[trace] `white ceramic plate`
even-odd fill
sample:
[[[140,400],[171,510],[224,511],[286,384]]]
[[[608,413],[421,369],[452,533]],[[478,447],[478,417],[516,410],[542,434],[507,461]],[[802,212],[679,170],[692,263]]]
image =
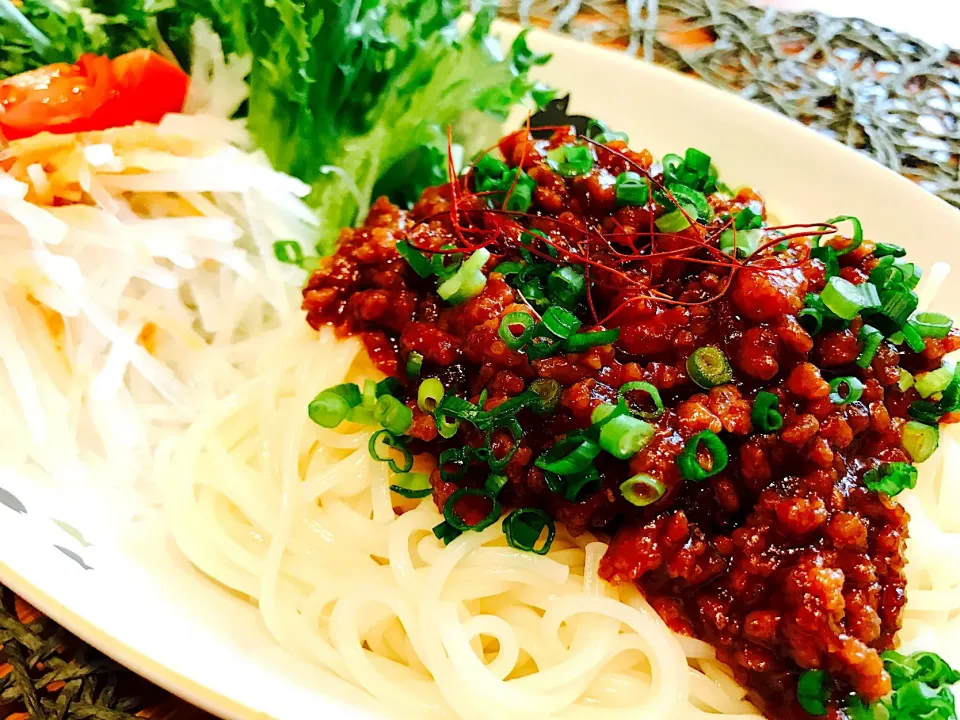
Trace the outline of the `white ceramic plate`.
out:
[[[73,632],[146,677],[203,708],[226,718],[370,717],[389,713],[357,690],[322,670],[278,649],[262,625],[255,608],[194,570],[173,544],[160,512],[132,490],[125,498],[90,487],[52,488],[39,479],[0,470],[0,520],[6,537],[31,538],[31,542],[0,544],[0,580]],[[533,33],[531,43],[537,50],[554,52],[554,60],[542,70],[541,79],[572,93],[571,112],[599,117],[631,135],[634,147],[648,147],[658,156],[696,146],[712,155],[727,184],[747,183],[761,190],[782,221],[811,221],[848,213],[860,217],[870,238],[907,245],[912,258],[927,268],[940,259],[960,267],[960,213],[883,167],[788,120],[698,82],[619,54],[542,33]],[[940,293],[937,305],[947,311],[960,308],[960,287],[952,285]]]

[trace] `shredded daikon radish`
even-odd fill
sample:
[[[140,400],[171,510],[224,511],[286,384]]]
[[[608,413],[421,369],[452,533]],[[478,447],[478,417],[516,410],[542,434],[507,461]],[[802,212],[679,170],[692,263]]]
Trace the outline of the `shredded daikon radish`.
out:
[[[4,238],[0,268],[0,391],[22,430],[6,436],[24,449],[21,454],[5,453],[65,479],[90,462],[117,472],[98,473],[104,478],[122,478],[143,473],[162,434],[181,429],[194,417],[199,401],[221,396],[236,379],[228,347],[296,311],[302,270],[280,264],[273,255],[273,242],[293,239],[310,248],[317,223],[311,210],[300,201],[309,188],[298,180],[275,172],[260,153],[245,151],[246,133],[227,117],[241,100],[234,77],[243,66],[210,58],[200,63],[204,73],[195,107],[210,108],[221,115],[170,115],[158,126],[140,124],[101,132],[60,136],[45,134],[15,142],[0,153],[0,231]]]

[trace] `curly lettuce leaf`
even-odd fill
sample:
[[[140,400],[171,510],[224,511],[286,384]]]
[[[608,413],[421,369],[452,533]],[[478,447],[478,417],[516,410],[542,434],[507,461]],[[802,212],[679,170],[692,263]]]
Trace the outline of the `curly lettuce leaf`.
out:
[[[11,74],[53,61],[72,61],[83,52],[116,55],[139,46],[171,50],[185,63],[189,57],[190,29],[198,18],[210,24],[220,37],[225,52],[252,56],[249,100],[244,109],[250,131],[277,169],[295,175],[313,186],[309,201],[318,211],[323,226],[318,246],[324,252],[332,251],[339,229],[365,214],[374,192],[384,192],[402,204],[411,204],[424,188],[446,179],[447,128],[452,127],[455,141],[473,150],[493,140],[511,108],[525,99],[538,108],[552,97],[552,91],[529,80],[529,69],[548,60],[530,49],[522,33],[506,55],[491,31],[497,5],[482,5],[467,31],[461,30],[463,6],[441,0],[271,0],[267,2],[228,0],[26,0],[18,8],[9,0],[0,0],[0,73]]]
[[[278,169],[293,173],[313,186],[310,202],[320,210],[322,229],[319,248],[326,253],[332,250],[338,230],[366,212],[378,180],[411,154],[416,155],[409,186],[380,187],[394,198],[407,203],[424,187],[446,177],[446,130],[474,108],[502,120],[511,107],[536,91],[542,100],[547,92],[527,79],[530,66],[547,61],[530,50],[523,35],[519,37],[506,57],[490,31],[496,8],[482,7],[466,34],[457,29],[460,9],[440,2],[414,0],[403,3],[350,2],[339,5],[307,0],[307,6],[316,6],[317,13],[306,12],[286,0],[278,0],[272,6],[260,8],[259,32],[250,39],[255,61],[251,79],[251,97],[248,121],[251,131]],[[283,36],[285,46],[273,41]],[[480,138],[455,138],[475,142]]]

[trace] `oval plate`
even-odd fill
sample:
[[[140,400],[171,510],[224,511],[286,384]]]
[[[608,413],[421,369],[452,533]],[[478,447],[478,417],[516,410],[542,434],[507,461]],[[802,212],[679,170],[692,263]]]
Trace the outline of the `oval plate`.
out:
[[[0,545],[0,580],[71,631],[140,674],[202,708],[228,719],[391,716],[360,691],[325,671],[281,650],[267,633],[254,606],[199,574],[175,548],[158,507],[132,492],[127,498],[92,487],[52,488],[39,479],[0,470],[0,520],[7,538],[32,538],[27,542]],[[776,215],[784,222],[817,220],[844,214],[858,215],[872,239],[905,245],[924,268],[939,260],[960,263],[960,213],[910,182],[861,155],[787,119],[700,82],[617,53],[537,31],[530,36],[531,46],[555,56],[539,73],[542,80],[571,93],[570,113],[602,118],[614,128],[628,132],[635,147],[648,147],[657,156],[695,146],[710,154],[728,185],[747,184],[762,191]],[[960,306],[960,288],[952,286],[941,292],[936,305],[945,310]],[[516,33],[515,26],[502,25],[505,37]]]

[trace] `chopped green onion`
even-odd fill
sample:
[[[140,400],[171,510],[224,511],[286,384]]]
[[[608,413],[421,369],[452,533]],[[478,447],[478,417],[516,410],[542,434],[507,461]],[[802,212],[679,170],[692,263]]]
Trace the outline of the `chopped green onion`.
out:
[[[547,290],[552,301],[557,304],[569,308],[575,306],[585,292],[585,281],[583,275],[572,266],[563,266],[551,272],[547,278]]]
[[[673,154],[668,154],[663,157],[661,162],[663,169],[663,176],[666,183],[675,181],[679,172],[684,168],[684,160],[679,155]]]
[[[489,458],[488,463],[492,471],[499,472],[506,468],[509,462],[517,452],[522,435],[522,428],[517,420],[513,418],[509,418],[503,424],[491,428],[486,431],[485,438],[485,447],[489,452]],[[498,430],[506,430],[511,434],[512,441],[508,450],[504,456],[500,458],[494,456],[492,444],[493,434]]]
[[[562,392],[562,388],[559,382],[553,379],[547,378],[539,378],[531,383],[527,391],[536,396],[536,402],[531,404],[532,409],[539,415],[549,415],[555,410],[560,401]]]
[[[477,161],[474,167],[474,171],[477,176],[485,178],[494,178],[499,179],[510,170],[508,165],[503,161],[487,153]]]
[[[676,233],[690,227],[690,219],[695,219],[697,215],[696,207],[691,204],[686,204],[677,209],[660,216],[655,221],[657,228],[664,233]]]
[[[902,327],[900,331],[903,335],[904,340],[912,351],[917,353],[921,352],[925,349],[926,345],[923,338],[915,327],[909,322]]]
[[[595,140],[600,143],[605,144],[617,140],[627,143],[629,139],[626,133],[611,130],[603,121],[596,119],[590,119],[587,125],[586,132],[587,137]]]
[[[667,187],[669,192],[681,207],[693,206],[696,212],[695,219],[706,221],[713,217],[713,210],[703,193],[682,184],[672,184]]]
[[[437,294],[443,299],[454,305],[463,303],[481,293],[486,283],[486,276],[482,274],[482,269],[490,257],[490,252],[485,248],[480,248],[473,253],[450,278],[444,281],[437,289]]]
[[[649,201],[649,187],[647,181],[637,173],[633,172],[623,172],[616,177],[615,194],[616,204],[620,206],[628,205],[643,206]]]
[[[825,279],[839,275],[839,263],[836,251],[832,246],[820,246],[810,249],[810,258],[821,261],[825,267]]]
[[[408,377],[413,378],[419,376],[421,371],[424,360],[423,354],[415,351],[409,354],[406,365],[406,373]]]
[[[829,690],[826,686],[829,676],[825,671],[817,670],[809,670],[801,674],[797,686],[797,699],[802,709],[810,715],[819,717],[827,714],[827,703],[829,699]]]
[[[601,427],[599,441],[600,447],[618,459],[625,460],[630,458],[646,445],[652,438],[655,433],[654,427],[646,422],[628,415],[621,415],[612,419]]]
[[[914,263],[895,261],[896,265],[899,267],[903,274],[903,283],[909,288],[913,289],[918,285],[923,271]]]
[[[912,402],[908,409],[908,415],[912,418],[924,424],[935,425],[938,423],[944,412],[939,403],[923,400]]]
[[[446,521],[444,520],[432,529],[433,534],[446,545],[447,545],[461,535],[461,531],[456,529]]]
[[[699,386],[706,389],[725,384],[732,379],[732,369],[724,353],[717,348],[708,346],[696,349],[688,358],[686,362],[686,368],[691,380]]]
[[[737,213],[734,219],[734,227],[738,230],[745,230],[758,229],[763,226],[763,220],[762,215],[756,212],[749,205]]]
[[[918,306],[918,299],[916,294],[900,283],[896,283],[886,286],[880,293],[881,303],[880,308],[869,312],[870,322],[874,324],[882,331],[887,334],[902,330],[908,319]]]
[[[506,199],[504,206],[505,210],[514,212],[523,213],[527,212],[531,206],[533,193],[536,187],[536,182],[528,175],[524,172],[520,171],[512,191]],[[509,190],[510,185],[508,184],[505,190]]]
[[[490,474],[485,482],[484,489],[494,497],[498,497],[501,491],[508,481],[507,476],[499,474]]]
[[[529,342],[533,335],[534,331],[535,321],[533,317],[526,313],[522,312],[510,312],[501,321],[498,331],[499,336],[506,346],[511,350],[516,351],[520,349]],[[513,326],[518,326],[522,329],[519,335],[514,335]]]
[[[398,252],[410,266],[419,277],[426,278],[434,275],[434,268],[421,251],[415,248],[408,241],[400,241],[396,243],[396,248]]]
[[[525,353],[530,360],[541,359],[560,351],[563,347],[564,341],[554,336],[539,324],[538,324],[532,336],[525,347]]]
[[[918,681],[935,688],[953,684],[960,681],[960,674],[951,667],[942,657],[932,652],[918,652],[905,656],[895,651],[889,650],[881,654],[885,668],[890,675],[893,689],[898,690],[909,682]]]
[[[755,253],[761,245],[764,236],[762,229],[753,229],[736,232],[730,228],[722,232],[720,237],[719,246],[720,251],[728,255],[733,255],[735,247],[736,248],[736,257],[741,258],[749,257]]]
[[[623,384],[618,392],[618,397],[626,403],[629,408],[631,413],[647,420],[659,418],[664,412],[664,406],[661,397],[657,388],[650,383],[639,381],[634,381]],[[635,392],[640,391],[648,394],[655,407],[654,411],[648,411],[631,407],[627,399],[627,393]]]
[[[829,279],[819,296],[826,308],[844,320],[851,320],[862,310],[880,306],[880,300],[875,287],[868,282],[856,286],[838,275]]]
[[[916,375],[914,387],[922,398],[927,398],[934,394],[943,392],[954,378],[954,368],[943,366],[936,370]]]
[[[590,466],[601,450],[600,446],[591,440],[580,435],[571,435],[559,441],[536,459],[535,465],[542,470],[560,475],[568,475],[580,472]]]
[[[906,489],[913,489],[916,485],[918,474],[917,469],[908,463],[895,462],[881,464],[879,468],[874,468],[866,472],[863,477],[864,485],[871,491],[884,493],[891,497],[895,496]]]
[[[491,272],[499,273],[504,276],[519,274],[526,266],[525,264],[519,261],[505,261],[507,262],[502,262],[495,266]]]
[[[432,270],[439,280],[445,280],[453,276],[459,268],[463,257],[463,253],[438,253],[433,254],[430,260]],[[444,245],[442,249],[455,249],[454,245]]]
[[[686,480],[699,482],[720,472],[728,465],[728,452],[726,446],[715,433],[709,430],[705,430],[698,433],[686,441],[683,451],[677,455],[677,464],[681,474]],[[712,457],[712,466],[708,469],[704,468],[699,461],[698,454],[701,443]]]
[[[552,519],[540,509],[526,507],[514,510],[503,520],[503,528],[508,545],[515,548],[540,555],[547,555],[556,534],[556,528]],[[537,549],[536,544],[544,530],[548,531],[544,543]]]
[[[564,344],[566,351],[573,353],[582,352],[591,348],[610,344],[614,342],[619,338],[620,331],[619,327],[605,330],[578,333],[567,339]]]
[[[824,319],[824,314],[829,312],[823,304],[818,295],[807,292],[804,302],[804,308],[797,314],[797,319],[801,326],[812,336],[818,334],[822,328]]]
[[[273,247],[274,255],[279,262],[287,264],[302,265],[304,257],[301,246],[298,242],[291,240],[275,241]]]
[[[783,425],[784,420],[782,415],[779,411],[779,398],[776,394],[765,391],[759,391],[755,399],[751,413],[752,424],[762,433],[773,433],[778,431]]]
[[[437,378],[430,378],[423,381],[418,390],[418,407],[425,412],[430,414],[434,413],[439,403],[442,399],[445,393],[445,389],[442,382]]]
[[[896,258],[902,257],[906,255],[906,250],[902,247],[894,244],[882,243],[876,243],[873,254],[875,258],[880,258],[888,256],[892,256]]]
[[[438,458],[438,466],[441,478],[445,482],[450,482],[455,483],[462,479],[469,469],[468,454],[467,449],[462,447],[445,449]],[[454,470],[449,469],[450,464],[454,466]]]
[[[451,418],[444,414],[435,412],[434,417],[436,426],[441,438],[449,439],[455,436],[459,428],[460,422],[458,418]]]
[[[870,366],[883,339],[883,334],[878,330],[870,325],[864,324],[861,329],[858,338],[862,346],[861,350],[855,362],[858,367],[865,369]]]
[[[386,429],[395,435],[401,435],[411,426],[413,418],[413,411],[399,400],[391,395],[383,395],[377,401],[374,411],[374,419]]]
[[[657,501],[665,494],[666,488],[661,482],[649,475],[640,473],[622,482],[619,488],[622,496],[633,505],[640,507],[644,507]]]
[[[613,419],[617,417],[629,414],[629,409],[624,401],[620,401],[615,405],[608,403],[601,403],[594,409],[591,415],[591,431],[598,431]]]
[[[844,221],[849,221],[853,227],[853,236],[850,242],[843,248],[837,250],[837,255],[840,256],[848,253],[858,248],[862,244],[863,238],[863,231],[861,223],[856,217],[850,216],[838,216],[826,221],[832,225]]]
[[[443,507],[443,514],[446,521],[454,528],[462,532],[469,530],[480,531],[493,524],[499,518],[501,510],[498,499],[485,489],[465,488],[460,488],[450,495]],[[467,496],[487,499],[491,505],[489,513],[476,523],[471,525],[457,513],[456,506],[459,501]]]
[[[382,462],[387,462],[390,469],[395,473],[409,473],[413,466],[413,457],[403,441],[395,435],[384,429],[376,432],[371,436],[368,445],[368,452],[373,459]],[[385,446],[400,452],[403,457],[403,465],[398,465],[396,461],[388,455],[382,455],[379,446],[381,442]]]
[[[900,374],[897,383],[898,388],[901,393],[905,393],[909,388],[913,387],[915,380],[912,374],[908,371],[900,367],[899,372]]]
[[[949,333],[952,327],[952,319],[942,313],[930,312],[921,312],[914,315],[910,320],[911,324],[917,331],[921,337],[940,338],[946,337]]]
[[[347,418],[351,409],[360,405],[362,400],[359,388],[355,383],[345,383],[327,389],[318,394],[308,405],[308,415],[313,422],[325,428],[334,428]]]
[[[698,177],[705,178],[709,174],[710,168],[711,157],[705,153],[696,148],[688,148],[685,153],[683,164],[686,169],[692,172]]]
[[[407,472],[394,475],[391,479],[390,490],[406,498],[420,498],[428,496],[432,493],[432,488],[429,481],[429,476],[424,473]]]
[[[845,405],[855,402],[861,397],[863,390],[863,385],[859,379],[853,376],[844,376],[835,378],[829,382],[830,390],[829,399],[833,404],[840,405]]]
[[[571,177],[585,174],[592,169],[594,161],[591,150],[588,146],[567,144],[550,150],[547,154],[547,161],[549,166],[564,177]]]
[[[600,489],[602,485],[599,473],[593,466],[583,472],[570,476],[565,476],[566,483],[563,488],[563,495],[566,500],[573,503],[580,502],[587,497],[591,496]],[[545,472],[545,477],[552,475],[555,479],[560,477]]]
[[[367,379],[364,383],[362,398],[362,406],[372,411],[376,404],[377,396],[377,385],[375,381]]]
[[[566,340],[575,334],[579,329],[582,323],[574,314],[563,308],[556,306],[552,306],[543,314],[541,326],[547,330],[553,335],[558,338]]]
[[[939,431],[937,427],[911,420],[904,425],[902,440],[903,446],[915,463],[924,462],[935,452],[939,444]]]

